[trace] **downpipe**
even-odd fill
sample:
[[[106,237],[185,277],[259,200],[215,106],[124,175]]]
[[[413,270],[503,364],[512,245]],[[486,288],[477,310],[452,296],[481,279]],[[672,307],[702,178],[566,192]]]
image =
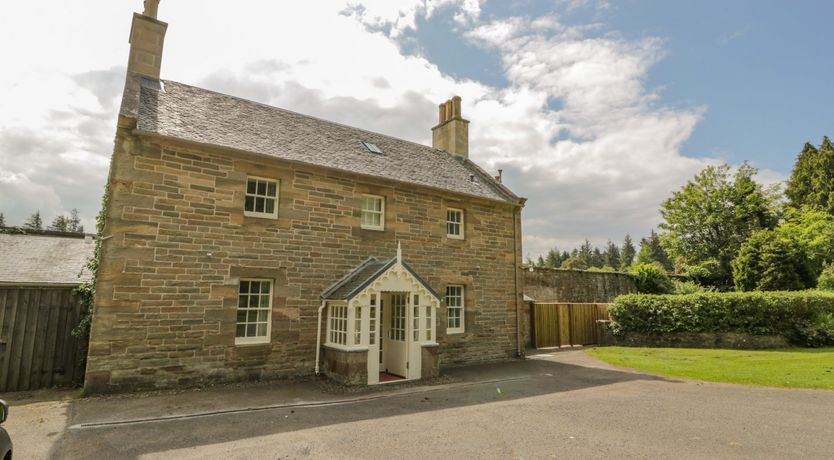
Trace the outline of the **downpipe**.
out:
[[[318,309],[317,332],[316,354],[315,369],[315,375],[318,376],[320,375],[320,362],[321,340],[321,330],[322,312],[326,305],[326,301],[323,300],[320,307]]]

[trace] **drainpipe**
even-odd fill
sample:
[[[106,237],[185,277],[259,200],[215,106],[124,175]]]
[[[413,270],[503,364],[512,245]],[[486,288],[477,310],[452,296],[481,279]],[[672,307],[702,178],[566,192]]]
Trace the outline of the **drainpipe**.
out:
[[[516,313],[516,327],[517,357],[524,357],[524,352],[522,343],[521,320],[521,310],[519,298],[519,285],[518,280],[519,276],[518,257],[518,216],[520,212],[520,207],[515,207],[513,210],[513,258],[514,280],[515,303]]]
[[[316,358],[315,365],[315,374],[316,376],[320,375],[320,369],[319,365],[320,361],[321,337],[321,328],[322,312],[326,305],[326,300],[323,300],[321,305],[318,309],[317,334]]]

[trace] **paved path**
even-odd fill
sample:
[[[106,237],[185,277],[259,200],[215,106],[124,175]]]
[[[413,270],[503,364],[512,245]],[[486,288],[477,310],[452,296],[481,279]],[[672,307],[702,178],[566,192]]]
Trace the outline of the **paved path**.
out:
[[[745,458],[832,458],[834,454],[834,391],[777,389],[670,380],[609,367],[577,351],[538,354],[525,361],[451,370],[446,384],[427,387],[410,387],[381,391],[374,389],[352,394],[322,393],[319,383],[257,385],[135,397],[93,398],[75,401],[17,402],[7,426],[15,440],[20,458],[407,458]]]

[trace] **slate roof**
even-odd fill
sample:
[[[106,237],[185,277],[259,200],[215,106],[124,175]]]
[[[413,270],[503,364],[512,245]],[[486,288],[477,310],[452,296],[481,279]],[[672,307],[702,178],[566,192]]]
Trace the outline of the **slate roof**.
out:
[[[325,300],[349,300],[358,294],[377,278],[385,272],[397,262],[396,258],[381,260],[371,257],[361,264],[351,272],[322,293],[321,298]],[[432,295],[439,300],[439,296],[406,262],[401,263]]]
[[[0,234],[0,285],[77,285],[90,280],[91,275],[85,268],[86,260],[93,255],[95,245],[91,238],[44,235],[24,234]]]
[[[517,202],[519,198],[473,162],[430,147],[250,101],[167,80],[157,81],[144,78],[134,81],[128,78],[121,114],[137,118],[137,131],[276,157],[282,159],[435,188],[494,200]],[[383,150],[383,154],[370,153],[362,141],[374,143]]]

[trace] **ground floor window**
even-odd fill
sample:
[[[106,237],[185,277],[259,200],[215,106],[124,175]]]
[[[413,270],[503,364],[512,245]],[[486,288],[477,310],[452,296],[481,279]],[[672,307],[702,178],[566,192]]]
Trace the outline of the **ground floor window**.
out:
[[[460,333],[464,332],[464,287],[461,285],[450,285],[446,287],[446,293],[445,297],[447,308],[447,333]]]
[[[260,279],[244,279],[239,282],[239,299],[237,311],[236,332],[235,344],[268,343],[270,339],[272,299],[272,281]]]

